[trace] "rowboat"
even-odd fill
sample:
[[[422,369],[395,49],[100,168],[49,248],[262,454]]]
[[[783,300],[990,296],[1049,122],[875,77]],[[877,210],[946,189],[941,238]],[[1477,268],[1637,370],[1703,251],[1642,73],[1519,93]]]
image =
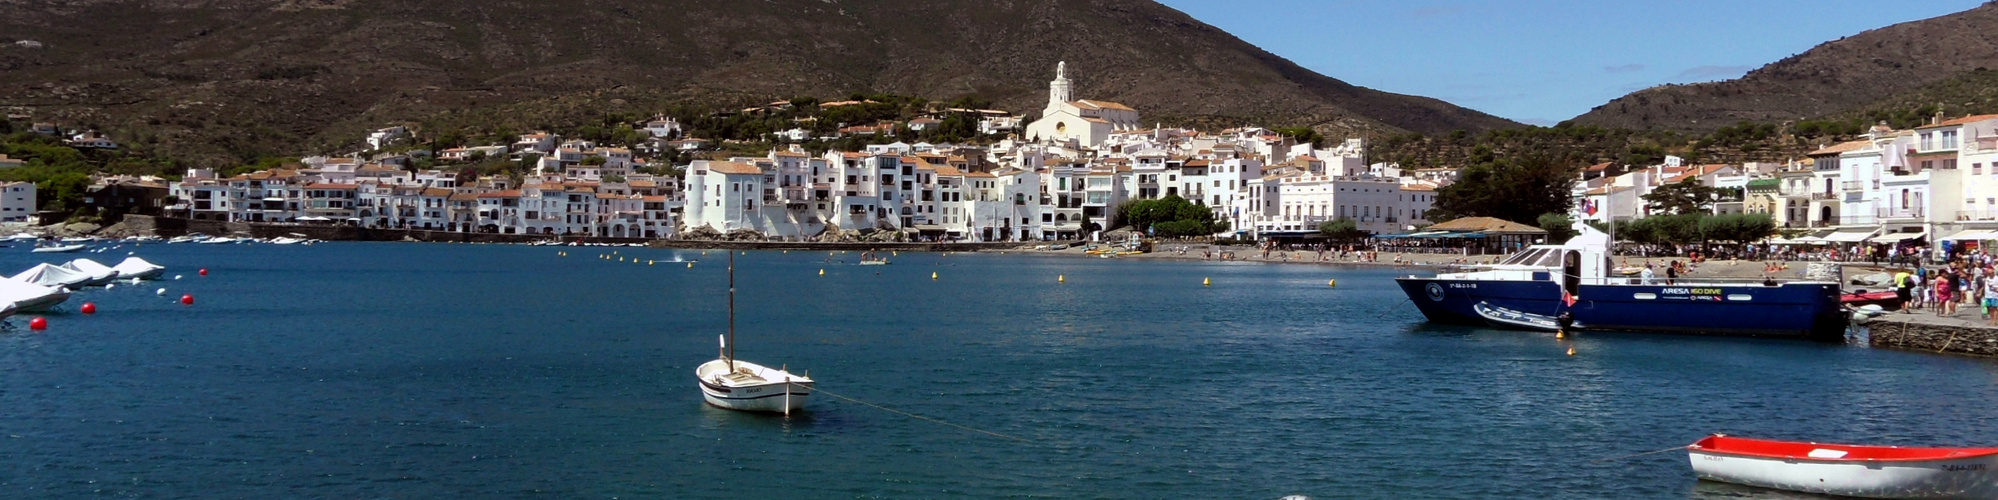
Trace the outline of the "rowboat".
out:
[[[1752,439],[1715,434],[1688,446],[1690,463],[1700,479],[1759,487],[1820,494],[1881,499],[1998,499],[1998,448],[1937,448],[1849,445]]]
[[[696,367],[697,382],[706,403],[719,408],[741,411],[782,413],[788,416],[791,411],[802,409],[813,391],[815,382],[807,375],[801,376],[789,373],[786,368],[773,368],[737,359],[734,354],[735,307],[734,252],[729,253],[729,293],[728,297],[729,327],[727,334],[719,338],[719,357]]]

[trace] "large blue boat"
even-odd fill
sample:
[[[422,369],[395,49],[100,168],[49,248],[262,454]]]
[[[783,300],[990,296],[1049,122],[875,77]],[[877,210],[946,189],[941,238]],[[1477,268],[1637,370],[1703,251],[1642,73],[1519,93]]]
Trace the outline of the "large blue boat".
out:
[[[1838,283],[1822,281],[1769,282],[1758,280],[1681,279],[1669,283],[1661,278],[1649,279],[1613,276],[1606,233],[1583,227],[1583,234],[1561,245],[1534,245],[1496,264],[1464,272],[1444,273],[1428,278],[1413,276],[1396,279],[1401,288],[1431,322],[1485,325],[1488,319],[1478,311],[1480,303],[1526,314],[1561,317],[1565,312],[1577,328],[1592,331],[1625,331],[1806,338],[1828,340],[1843,338],[1849,315],[1841,308]]]

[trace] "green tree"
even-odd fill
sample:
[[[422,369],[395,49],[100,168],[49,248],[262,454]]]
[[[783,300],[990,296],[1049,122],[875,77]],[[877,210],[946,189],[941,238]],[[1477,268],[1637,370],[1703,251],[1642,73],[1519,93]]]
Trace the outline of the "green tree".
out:
[[[1714,188],[1700,184],[1695,179],[1687,178],[1679,182],[1660,186],[1642,197],[1651,212],[1659,214],[1674,214],[1707,213],[1719,197],[1719,191]]]
[[[1573,178],[1578,169],[1575,160],[1540,154],[1517,155],[1501,158],[1489,149],[1480,148],[1471,155],[1475,163],[1461,170],[1457,182],[1438,190],[1430,219],[1436,221],[1475,216],[1493,217],[1511,221],[1531,221],[1546,213],[1564,213],[1570,207]]]
[[[1537,226],[1548,231],[1548,239],[1550,243],[1566,241],[1576,236],[1576,232],[1573,228],[1573,220],[1564,213],[1555,213],[1551,212],[1540,215],[1537,219]]]
[[[1358,228],[1356,221],[1347,217],[1339,217],[1319,224],[1318,231],[1334,240],[1355,240],[1364,238],[1370,234]]]

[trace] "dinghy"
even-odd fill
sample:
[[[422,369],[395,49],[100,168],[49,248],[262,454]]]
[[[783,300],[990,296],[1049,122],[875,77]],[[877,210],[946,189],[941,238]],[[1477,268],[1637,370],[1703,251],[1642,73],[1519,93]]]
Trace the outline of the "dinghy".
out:
[[[31,250],[32,253],[64,253],[80,251],[87,247],[83,244],[56,244],[58,245],[38,246]]]
[[[1998,448],[1936,448],[1848,445],[1752,439],[1715,434],[1688,446],[1690,463],[1700,479],[1767,488],[1819,494],[1882,499],[1998,499]]]
[[[67,289],[60,287],[50,287],[12,280],[0,280],[0,304],[5,304],[15,312],[43,312],[66,301],[72,293]]]
[[[72,261],[56,267],[87,276],[89,278],[80,286],[95,286],[109,283],[116,279],[118,275],[116,271],[88,259],[77,259],[84,262],[79,266],[77,261]],[[87,266],[91,269],[83,269]]]
[[[1482,317],[1491,326],[1498,328],[1553,332],[1561,329],[1558,319],[1552,316],[1534,314],[1498,307],[1485,302],[1481,302],[1473,306],[1474,311]]]
[[[34,284],[49,287],[61,287],[74,289],[82,286],[91,279],[90,275],[69,269],[44,263],[35,266],[11,278],[14,281]]]
[[[163,273],[165,267],[147,261],[138,257],[129,257],[111,268],[122,278],[155,279]]]

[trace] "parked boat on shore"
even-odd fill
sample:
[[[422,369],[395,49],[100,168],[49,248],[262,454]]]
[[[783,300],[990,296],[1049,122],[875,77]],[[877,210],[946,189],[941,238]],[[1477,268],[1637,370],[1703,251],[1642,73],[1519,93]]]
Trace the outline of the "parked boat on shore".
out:
[[[1840,306],[1837,282],[1799,281],[1783,283],[1748,280],[1679,279],[1672,281],[1612,276],[1608,235],[1584,226],[1580,235],[1560,245],[1533,245],[1495,265],[1481,266],[1468,271],[1440,273],[1433,277],[1407,276],[1395,281],[1430,322],[1486,325],[1491,321],[1478,311],[1477,304],[1552,318],[1566,313],[1592,331],[1656,332],[1842,339],[1849,315]]]
[[[1715,434],[1688,446],[1689,461],[1699,479],[1791,491],[1865,498],[1900,499],[1998,499],[1998,448],[1937,448],[1851,445],[1752,439]]]

